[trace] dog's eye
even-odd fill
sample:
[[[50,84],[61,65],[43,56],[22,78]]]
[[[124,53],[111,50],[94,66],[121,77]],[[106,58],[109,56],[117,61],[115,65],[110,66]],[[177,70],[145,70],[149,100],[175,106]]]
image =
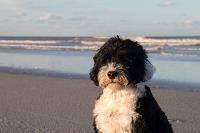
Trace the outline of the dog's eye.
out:
[[[125,70],[129,68],[125,66],[121,66],[116,69],[121,70]]]
[[[125,69],[129,69],[131,67],[129,66],[125,66]]]
[[[113,67],[118,68],[122,67],[121,66],[117,64],[119,63],[114,63],[113,66]]]
[[[106,65],[102,65],[100,68],[100,70],[108,69],[106,68],[109,66]]]

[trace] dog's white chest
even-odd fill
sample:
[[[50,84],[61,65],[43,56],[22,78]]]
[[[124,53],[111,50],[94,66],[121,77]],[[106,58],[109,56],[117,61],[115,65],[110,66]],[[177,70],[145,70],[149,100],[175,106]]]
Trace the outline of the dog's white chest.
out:
[[[93,111],[98,130],[103,133],[131,133],[132,127],[132,121],[136,120],[136,119],[138,115],[134,110],[135,110],[135,105],[137,98],[137,97],[134,92],[133,89],[125,89],[119,90],[113,93],[112,92],[110,89],[104,89],[104,91],[100,98],[96,102],[94,112]]]

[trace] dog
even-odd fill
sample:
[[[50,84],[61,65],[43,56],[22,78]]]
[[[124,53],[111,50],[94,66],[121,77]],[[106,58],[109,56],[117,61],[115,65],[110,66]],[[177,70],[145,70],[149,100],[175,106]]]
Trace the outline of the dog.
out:
[[[96,86],[100,86],[103,90],[99,97],[97,98],[93,112],[94,121],[93,125],[95,133],[173,133],[172,127],[167,118],[164,112],[163,112],[154,98],[149,87],[143,84],[144,82],[150,80],[155,70],[153,66],[148,59],[146,52],[143,48],[138,42],[132,41],[128,39],[123,40],[118,36],[111,38],[98,50],[96,54],[93,58],[94,62],[94,65],[89,74],[90,78],[94,82]]]

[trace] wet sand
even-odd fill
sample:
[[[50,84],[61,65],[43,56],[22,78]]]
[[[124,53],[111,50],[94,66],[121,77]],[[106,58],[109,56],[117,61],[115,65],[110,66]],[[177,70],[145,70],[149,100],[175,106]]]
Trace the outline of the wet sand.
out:
[[[42,76],[38,76],[18,74],[11,74],[3,72],[0,72],[0,133],[48,133],[93,133],[92,124],[92,111],[96,97],[100,93],[100,89],[94,86],[90,80],[70,79]],[[167,89],[163,89],[158,84],[157,87],[151,89],[154,95],[163,110],[164,110],[171,122],[175,133],[200,133],[200,92],[196,91],[189,91],[173,90],[173,88]]]

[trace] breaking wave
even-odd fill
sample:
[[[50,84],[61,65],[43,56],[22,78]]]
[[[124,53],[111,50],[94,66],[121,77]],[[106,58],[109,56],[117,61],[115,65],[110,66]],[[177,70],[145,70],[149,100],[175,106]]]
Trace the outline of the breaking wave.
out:
[[[108,38],[106,37],[67,37],[63,38],[57,37],[59,38],[53,37],[55,38],[48,37],[44,38],[30,37],[29,38],[23,37],[8,37],[6,38],[0,37],[0,48],[13,48],[28,49],[49,50],[84,50],[95,51],[99,49],[105,42]],[[145,47],[146,50],[151,53],[172,54],[189,55],[196,56],[194,55],[200,56],[200,37],[126,37],[130,39],[138,42]]]

